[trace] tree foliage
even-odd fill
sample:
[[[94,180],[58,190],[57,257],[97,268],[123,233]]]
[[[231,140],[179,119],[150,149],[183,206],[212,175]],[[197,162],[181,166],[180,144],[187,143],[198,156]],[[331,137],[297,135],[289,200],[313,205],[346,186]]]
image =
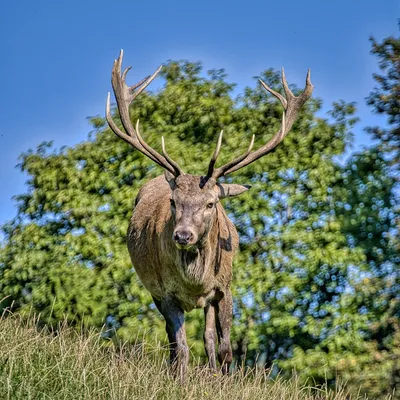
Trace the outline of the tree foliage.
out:
[[[375,38],[371,37],[372,48],[371,53],[377,56],[381,73],[372,75],[377,85],[367,99],[367,104],[371,105],[375,113],[386,115],[388,127],[369,127],[368,130],[378,142],[383,151],[391,154],[393,163],[399,168],[400,152],[400,38],[393,35],[385,38],[380,44]]]
[[[371,37],[372,48],[371,52],[378,57],[381,74],[373,74],[377,85],[366,100],[372,107],[375,113],[386,115],[387,119],[387,127],[370,127],[366,129],[376,141],[376,146],[354,156],[349,160],[342,187],[346,187],[343,194],[348,205],[342,204],[342,215],[344,231],[348,237],[350,245],[362,248],[366,258],[357,275],[357,279],[353,285],[359,312],[367,316],[367,323],[363,331],[364,348],[357,364],[358,373],[357,380],[362,381],[372,394],[377,395],[396,393],[395,398],[400,397],[400,264],[399,205],[398,181],[400,144],[400,39],[391,35],[380,42]]]

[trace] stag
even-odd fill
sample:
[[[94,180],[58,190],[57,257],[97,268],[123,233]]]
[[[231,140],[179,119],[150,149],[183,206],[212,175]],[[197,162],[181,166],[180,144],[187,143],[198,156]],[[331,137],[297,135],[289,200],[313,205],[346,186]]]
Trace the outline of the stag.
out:
[[[162,155],[147,144],[141,135],[138,120],[134,128],[129,115],[129,108],[134,99],[153,81],[161,69],[132,86],[126,85],[126,76],[131,67],[126,68],[121,75],[123,50],[114,62],[112,70],[112,85],[122,125],[125,132],[117,126],[111,115],[109,92],[106,107],[106,118],[111,129],[116,135],[164,169],[165,174],[151,180],[141,188],[136,199],[134,210],[127,233],[127,243],[131,260],[142,283],[151,294],[156,306],[165,319],[170,348],[170,360],[174,373],[181,378],[185,378],[189,357],[184,322],[184,313],[196,308],[204,308],[205,321],[204,340],[205,349],[211,369],[216,370],[216,351],[218,338],[218,358],[223,374],[228,373],[232,359],[230,332],[232,321],[232,297],[230,288],[233,256],[238,247],[238,234],[220,202],[224,197],[240,195],[251,187],[246,185],[219,183],[218,179],[239,170],[274,150],[291,129],[300,109],[311,96],[313,89],[310,79],[310,69],[307,74],[305,90],[297,97],[290,90],[282,68],[282,82],[285,96],[275,91],[260,79],[261,85],[281,102],[284,109],[281,126],[273,138],[257,150],[253,152],[254,134],[246,152],[224,165],[216,167],[216,163],[221,147],[223,132],[219,134],[216,148],[211,158],[206,176],[196,176],[184,173],[180,166],[168,154],[162,137]]]

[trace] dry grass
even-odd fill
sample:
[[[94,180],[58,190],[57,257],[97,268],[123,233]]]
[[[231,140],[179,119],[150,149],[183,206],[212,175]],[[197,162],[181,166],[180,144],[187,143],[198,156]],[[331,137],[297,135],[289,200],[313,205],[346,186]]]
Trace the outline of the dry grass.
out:
[[[281,379],[273,380],[262,370],[239,370],[228,377],[212,374],[206,367],[190,367],[187,383],[183,385],[178,384],[169,374],[166,362],[168,352],[160,346],[153,348],[147,345],[124,346],[117,350],[108,342],[104,341],[99,333],[93,332],[82,334],[66,326],[61,326],[56,334],[44,330],[38,331],[36,321],[32,318],[27,322],[14,315],[8,315],[0,319],[0,399],[105,399],[109,400],[138,399],[180,399],[234,399],[305,400],[320,400],[324,399],[341,400],[357,399],[348,395],[344,389],[338,388],[334,391],[330,391],[325,388],[315,388],[301,386],[295,376],[289,381]]]

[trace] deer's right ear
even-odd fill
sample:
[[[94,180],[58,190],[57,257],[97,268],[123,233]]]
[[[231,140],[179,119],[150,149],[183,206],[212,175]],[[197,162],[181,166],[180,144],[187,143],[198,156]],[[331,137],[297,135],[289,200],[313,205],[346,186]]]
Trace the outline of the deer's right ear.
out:
[[[175,190],[176,186],[175,177],[172,173],[167,170],[165,170],[164,176],[168,183],[169,183],[171,190]]]

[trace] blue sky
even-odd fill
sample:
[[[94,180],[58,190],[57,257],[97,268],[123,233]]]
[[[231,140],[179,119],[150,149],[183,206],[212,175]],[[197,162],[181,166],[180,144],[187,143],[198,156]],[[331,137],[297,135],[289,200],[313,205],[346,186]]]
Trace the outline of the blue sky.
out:
[[[239,84],[239,90],[247,85],[254,85],[252,77],[269,67],[278,68],[284,65],[289,82],[302,86],[307,68],[312,68],[312,81],[315,86],[314,95],[323,99],[325,111],[334,100],[357,101],[361,120],[354,131],[356,135],[355,150],[371,143],[363,131],[363,127],[385,121],[371,114],[364,100],[373,86],[372,73],[377,71],[377,60],[370,53],[369,35],[380,39],[392,34],[398,35],[397,20],[400,16],[400,2],[396,0],[346,0],[325,1],[321,0],[285,1],[236,0],[170,1],[113,1],[93,0],[45,1],[15,0],[1,3],[0,8],[0,85],[1,89],[0,156],[0,224],[14,217],[17,211],[11,196],[25,192],[27,176],[15,168],[19,154],[45,140],[54,140],[56,146],[73,145],[85,140],[91,128],[85,117],[104,114],[105,97],[110,88],[110,73],[113,59],[117,57],[120,48],[124,49],[126,65],[134,65],[129,77],[132,82],[154,71],[158,65],[169,59],[186,59],[203,62],[206,68],[225,68],[231,81]]]

